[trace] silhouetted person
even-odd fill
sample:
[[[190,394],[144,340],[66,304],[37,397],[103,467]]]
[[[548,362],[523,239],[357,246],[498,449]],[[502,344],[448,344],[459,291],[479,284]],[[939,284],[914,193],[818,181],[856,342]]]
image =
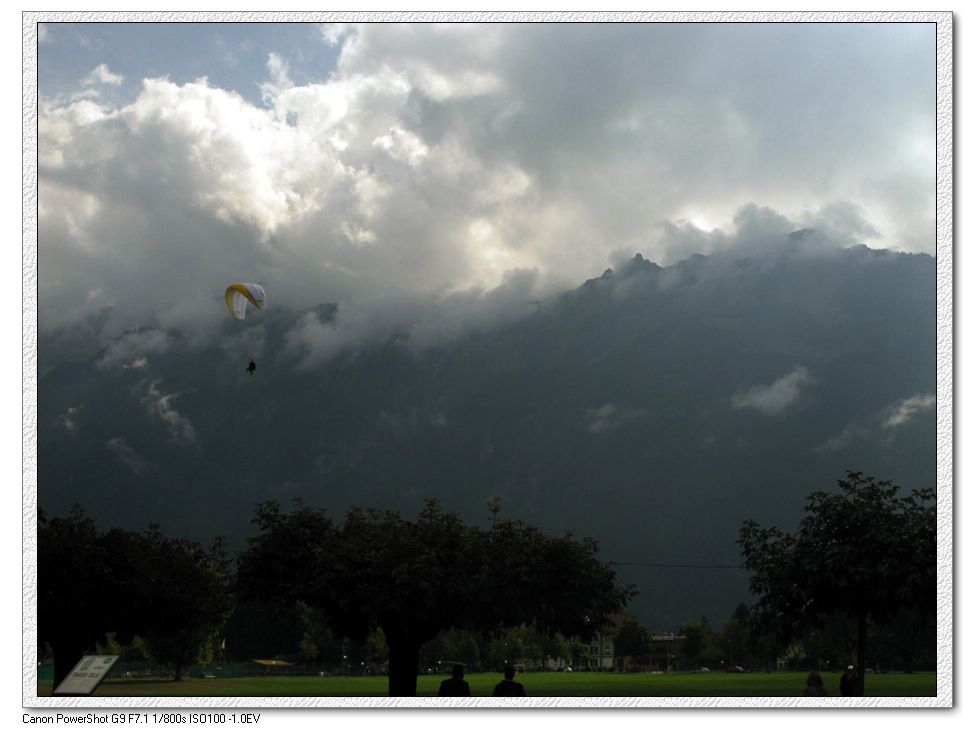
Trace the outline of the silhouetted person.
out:
[[[464,670],[463,666],[459,664],[455,664],[452,669],[452,677],[442,681],[439,689],[438,696],[445,697],[458,697],[471,696],[470,689],[468,682],[463,680],[464,674]]]
[[[493,692],[493,696],[525,696],[525,689],[523,684],[514,681],[515,671],[513,667],[509,666],[504,669],[504,679],[496,685]]]
[[[804,696],[827,696],[827,692],[824,687],[822,679],[818,672],[812,670],[807,677],[806,688],[804,692]]]
[[[840,678],[840,692],[841,696],[855,696],[856,692],[856,673],[853,665],[849,665],[846,671]]]
[[[256,365],[253,359],[250,359],[248,367],[246,368],[246,372],[249,374],[253,374],[256,368]]]

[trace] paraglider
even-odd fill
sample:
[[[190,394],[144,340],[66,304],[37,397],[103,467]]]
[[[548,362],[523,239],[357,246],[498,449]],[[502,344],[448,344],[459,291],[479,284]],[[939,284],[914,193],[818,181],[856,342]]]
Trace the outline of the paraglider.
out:
[[[263,287],[257,284],[247,283],[236,283],[229,286],[225,292],[225,301],[230,312],[235,319],[245,319],[248,304],[259,309],[264,309],[266,297]]]
[[[244,320],[249,305],[261,310],[265,307],[266,297],[264,289],[261,285],[250,283],[234,283],[225,290],[225,301],[229,311],[234,318],[240,320]],[[256,365],[252,357],[245,371],[252,376],[256,369]]]

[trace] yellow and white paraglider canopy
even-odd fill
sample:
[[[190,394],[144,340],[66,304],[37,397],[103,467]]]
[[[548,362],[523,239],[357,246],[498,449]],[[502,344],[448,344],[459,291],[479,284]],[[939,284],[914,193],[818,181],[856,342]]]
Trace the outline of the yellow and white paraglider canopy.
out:
[[[234,283],[227,288],[225,294],[225,301],[230,312],[235,319],[245,319],[247,305],[250,304],[258,309],[263,309],[265,305],[265,293],[263,287],[257,284],[249,283]]]

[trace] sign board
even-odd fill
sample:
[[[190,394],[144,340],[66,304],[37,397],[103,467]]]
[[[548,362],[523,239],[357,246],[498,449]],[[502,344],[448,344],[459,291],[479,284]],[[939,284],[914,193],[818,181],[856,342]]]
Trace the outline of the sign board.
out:
[[[53,696],[89,696],[107,676],[112,668],[119,658],[118,656],[84,656],[80,662],[73,668],[69,674],[53,692]]]

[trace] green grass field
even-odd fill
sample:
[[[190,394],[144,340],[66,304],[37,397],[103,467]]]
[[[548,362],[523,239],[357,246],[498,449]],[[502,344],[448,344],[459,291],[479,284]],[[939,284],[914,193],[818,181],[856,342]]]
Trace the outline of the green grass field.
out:
[[[676,672],[665,674],[633,674],[590,672],[564,673],[521,673],[517,679],[524,683],[528,695],[535,697],[790,697],[801,696],[805,687],[805,673],[699,674]],[[159,680],[108,679],[96,691],[95,696],[141,697],[383,697],[387,695],[387,677],[266,677],[254,678]],[[936,697],[937,676],[933,671],[909,674],[867,675],[864,694],[873,697]],[[473,696],[490,696],[501,675],[495,672],[467,675]],[[418,676],[417,696],[435,696],[443,676]],[[826,674],[823,678],[830,696],[839,696],[839,674]],[[50,696],[53,689],[51,681],[38,682],[38,696]]]

